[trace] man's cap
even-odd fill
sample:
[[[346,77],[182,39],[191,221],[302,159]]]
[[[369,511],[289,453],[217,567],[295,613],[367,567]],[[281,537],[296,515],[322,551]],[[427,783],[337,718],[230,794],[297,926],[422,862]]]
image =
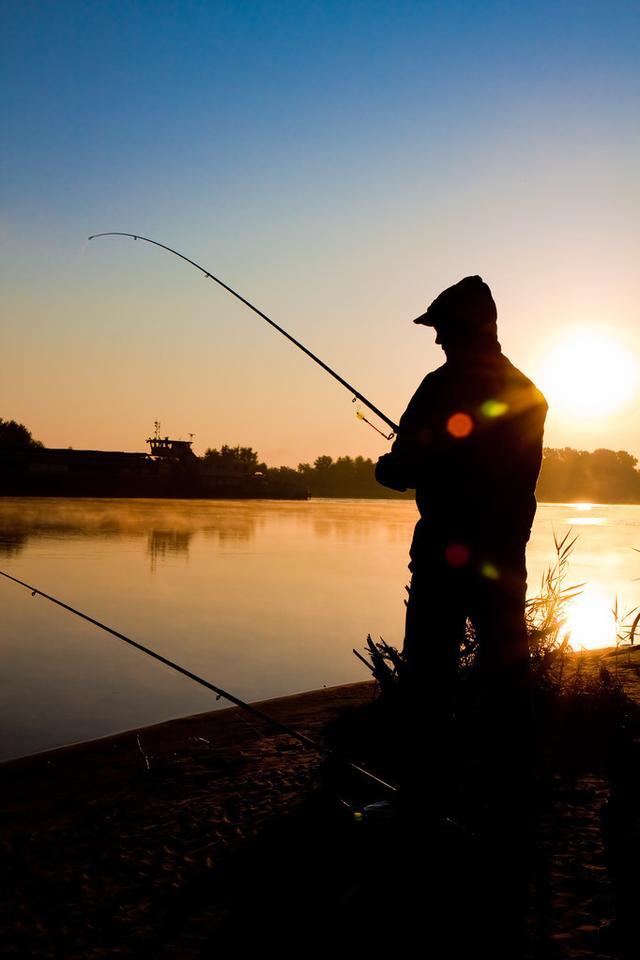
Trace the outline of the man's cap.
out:
[[[489,287],[479,275],[466,277],[452,286],[446,289],[431,303],[426,312],[414,320],[413,323],[436,327],[452,322],[467,327],[479,327],[495,324],[497,320],[497,309]]]

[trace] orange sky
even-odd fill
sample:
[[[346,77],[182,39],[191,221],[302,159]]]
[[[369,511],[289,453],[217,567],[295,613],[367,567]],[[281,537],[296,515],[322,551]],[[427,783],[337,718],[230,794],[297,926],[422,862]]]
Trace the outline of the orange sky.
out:
[[[158,250],[118,238],[85,243],[88,234],[105,230],[139,231],[184,251],[252,299],[396,420],[422,377],[443,360],[432,333],[409,322],[447,285],[478,272],[493,288],[504,352],[535,379],[566,328],[597,326],[638,357],[639,250],[636,17],[632,5],[546,4],[528,8],[492,2],[479,9],[465,3],[379,5],[364,20],[359,5],[289,8],[254,19],[235,9],[159,3],[153,17],[134,9],[116,21],[106,8],[17,6],[8,19],[3,77],[14,95],[6,100],[5,202],[1,220],[3,311],[0,417],[22,420],[45,445],[141,450],[157,418],[172,437],[194,433],[196,452],[225,443],[253,446],[268,463],[296,465],[322,454],[379,456],[387,443],[355,418],[349,395],[259,319],[184,264]],[[640,405],[636,393],[615,412],[567,415],[551,404],[546,445],[625,448],[640,456]],[[608,391],[606,378],[588,392]]]

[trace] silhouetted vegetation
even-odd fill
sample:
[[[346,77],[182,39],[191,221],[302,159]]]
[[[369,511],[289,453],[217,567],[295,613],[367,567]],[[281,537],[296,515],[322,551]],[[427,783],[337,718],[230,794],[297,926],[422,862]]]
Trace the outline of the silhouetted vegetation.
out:
[[[529,754],[526,777],[513,793],[510,769],[490,767],[491,748],[482,740],[483,692],[475,641],[470,623],[460,668],[445,779],[437,780],[427,759],[442,731],[427,728],[429,714],[425,711],[416,741],[422,747],[412,762],[419,768],[426,767],[420,793],[420,813],[428,811],[429,796],[437,790],[446,797],[448,813],[459,829],[469,855],[465,876],[474,868],[472,836],[483,841],[479,844],[482,907],[477,921],[498,902],[505,922],[520,918],[515,945],[532,942],[537,956],[548,955],[539,949],[545,938],[560,939],[548,925],[551,886],[557,881],[558,845],[562,843],[562,862],[581,864],[571,877],[584,904],[589,904],[592,941],[583,956],[598,956],[606,940],[608,957],[636,958],[640,924],[638,919],[637,826],[640,813],[640,704],[638,700],[639,648],[634,642],[640,615],[618,619],[616,648],[576,653],[570,649],[569,604],[585,584],[567,584],[568,561],[576,539],[569,530],[561,540],[554,537],[555,557],[542,578],[539,594],[527,602],[526,618],[532,662],[534,735],[535,749]],[[407,663],[397,649],[368,637],[363,656],[355,649],[354,654],[369,667],[378,685],[378,696],[366,704],[345,709],[325,730],[325,742],[396,784],[402,773],[402,744],[410,734],[403,685]],[[424,704],[437,695],[431,671],[425,670],[422,692]],[[349,785],[346,772],[327,768],[332,786],[338,791]],[[436,831],[429,833],[429,856],[434,864]],[[518,949],[499,956],[523,957],[531,954]],[[599,876],[604,881],[587,892],[590,880]],[[448,856],[460,849],[450,844],[444,849]],[[565,921],[562,935],[569,942],[569,926]],[[454,882],[452,894],[456,905],[459,888]],[[418,837],[414,817],[410,838]],[[472,948],[454,955],[472,955]],[[504,804],[504,789],[512,793]],[[393,861],[383,869],[392,873]],[[556,908],[559,920],[565,907]]]
[[[537,487],[537,497],[540,502],[561,502],[578,501],[608,503],[640,503],[640,472],[637,468],[638,460],[628,452],[600,449],[590,452],[567,448],[544,448],[542,467]],[[312,465],[305,463],[299,464],[297,471],[284,467],[280,468],[292,482],[299,477],[308,488],[313,497],[347,497],[370,498],[391,497],[409,499],[413,498],[413,490],[402,494],[381,486],[374,480],[375,463],[369,458],[344,456],[335,460],[325,455],[317,458]]]
[[[320,455],[312,464],[300,463],[297,468],[285,466],[271,467],[259,460],[259,454],[251,447],[222,445],[220,449],[207,448],[202,460],[208,473],[238,477],[264,476],[268,481],[308,491],[314,497],[413,499],[413,490],[401,493],[382,486],[375,481],[375,463],[371,458],[342,456],[335,460],[329,455]],[[566,447],[562,448],[545,448],[536,494],[539,502],[561,502],[640,503],[640,472],[637,458],[626,451],[601,448],[591,452]],[[22,453],[44,447],[22,423],[0,418],[0,453]]]
[[[607,449],[599,449],[589,452],[566,447],[561,449],[545,448],[542,467],[537,488],[537,500],[550,502],[583,501],[611,503],[640,503],[640,473],[637,468],[638,459],[625,451],[615,451]]]
[[[239,446],[231,447],[227,445],[223,445],[220,450],[208,447],[203,458],[208,468],[215,472],[252,475],[258,472],[264,473],[267,469],[266,464],[258,462],[258,455],[252,448]]]
[[[324,455],[317,458],[312,466],[307,463],[299,464],[297,472],[310,491],[311,496],[324,497],[385,498],[395,498],[412,499],[414,495],[412,490],[403,494],[381,486],[375,479],[374,473],[375,465],[372,460],[361,456],[354,458],[348,456],[340,457],[335,461],[329,456]]]
[[[637,467],[638,459],[628,452],[599,449],[591,452],[567,448],[544,448],[542,467],[537,488],[537,497],[540,502],[559,502],[582,501],[606,503],[640,503],[640,472]],[[301,463],[296,470],[290,467],[268,468],[258,462],[257,454],[250,450],[253,469],[262,469],[269,478],[285,480],[290,483],[302,483],[316,497],[393,498],[412,499],[413,491],[399,493],[379,485],[374,477],[375,463],[370,458],[344,456],[334,460],[328,455],[319,456],[313,464]],[[246,449],[222,447],[231,452]]]
[[[640,503],[640,472],[637,468],[638,460],[628,452],[603,449],[588,452],[567,448],[545,448],[540,476],[537,488],[537,499],[542,502],[585,501],[607,503]],[[319,456],[312,465],[299,464],[297,475],[302,478],[314,497],[391,497],[412,498],[412,491],[402,494],[383,488],[375,482],[373,460],[360,457],[340,457],[334,461],[330,456]],[[288,470],[293,478],[296,474]]]
[[[14,451],[27,450],[31,448],[43,446],[41,442],[33,439],[30,431],[24,425],[13,420],[5,420],[0,417],[0,451]]]
[[[257,452],[249,447],[223,445],[220,450],[210,448],[205,451],[204,460],[207,468],[220,473],[239,474],[263,474],[269,481],[289,484],[309,491],[311,496],[320,497],[385,498],[399,498],[412,499],[413,491],[402,494],[381,486],[376,482],[374,474],[375,464],[370,458],[343,456],[334,461],[330,456],[324,455],[317,458],[313,464],[302,463],[295,469],[287,466],[271,467],[259,461]]]

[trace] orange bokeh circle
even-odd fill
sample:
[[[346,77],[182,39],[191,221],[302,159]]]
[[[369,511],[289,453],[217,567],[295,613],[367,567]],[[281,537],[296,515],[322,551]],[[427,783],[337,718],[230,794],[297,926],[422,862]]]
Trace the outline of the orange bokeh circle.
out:
[[[463,412],[456,412],[447,420],[447,430],[450,435],[456,438],[463,438],[469,436],[473,429],[473,422],[470,416]]]

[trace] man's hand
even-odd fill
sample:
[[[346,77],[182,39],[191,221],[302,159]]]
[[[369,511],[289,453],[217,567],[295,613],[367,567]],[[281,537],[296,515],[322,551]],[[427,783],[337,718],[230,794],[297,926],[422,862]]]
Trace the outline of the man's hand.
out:
[[[391,453],[387,453],[378,459],[375,469],[375,477],[377,482],[389,488],[401,492],[405,492],[410,485],[398,457]]]

